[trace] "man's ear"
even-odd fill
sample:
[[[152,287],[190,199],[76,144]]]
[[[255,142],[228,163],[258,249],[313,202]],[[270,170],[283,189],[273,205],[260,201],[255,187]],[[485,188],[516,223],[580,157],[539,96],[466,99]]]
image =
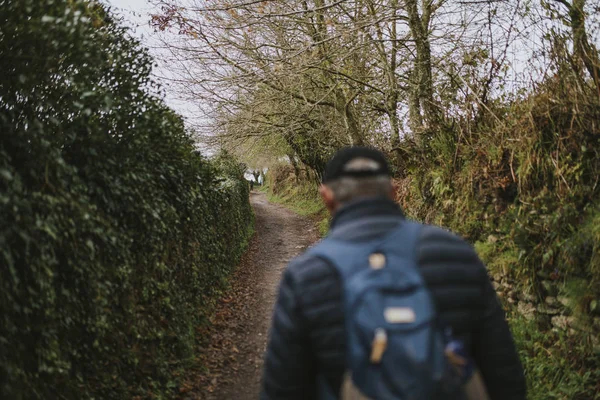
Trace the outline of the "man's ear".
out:
[[[333,214],[337,208],[338,204],[336,200],[333,192],[330,188],[323,184],[321,184],[319,188],[319,193],[321,197],[323,202],[330,213]]]

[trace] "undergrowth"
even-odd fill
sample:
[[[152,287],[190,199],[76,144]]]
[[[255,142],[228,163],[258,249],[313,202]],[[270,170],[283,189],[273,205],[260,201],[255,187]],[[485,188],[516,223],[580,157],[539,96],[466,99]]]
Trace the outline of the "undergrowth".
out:
[[[461,234],[473,243],[492,274],[509,281],[513,291],[531,293],[538,302],[535,320],[526,320],[511,309],[511,324],[526,369],[531,399],[600,399],[600,355],[598,303],[600,296],[600,194],[598,184],[600,177],[600,100],[595,92],[564,70],[560,80],[550,80],[541,85],[530,95],[510,102],[493,104],[489,114],[478,122],[462,121],[433,134],[422,144],[404,141],[402,166],[399,170],[399,201],[410,217],[444,226]],[[559,327],[544,310],[546,301],[556,301],[556,295],[568,303],[569,322],[565,328]]]
[[[528,400],[594,400],[599,398],[600,388],[600,375],[596,366],[598,354],[590,354],[587,350],[590,341],[589,337],[575,337],[563,331],[547,330],[540,329],[540,321],[528,320],[513,311],[509,321],[519,354],[525,370],[528,384]]]
[[[314,220],[321,237],[325,237],[329,229],[330,216],[319,197],[318,192],[318,185],[314,182],[301,179],[297,179],[293,173],[287,165],[282,164],[273,167],[267,176],[267,181],[261,190],[265,192],[270,201],[280,204],[302,216],[306,216]]]

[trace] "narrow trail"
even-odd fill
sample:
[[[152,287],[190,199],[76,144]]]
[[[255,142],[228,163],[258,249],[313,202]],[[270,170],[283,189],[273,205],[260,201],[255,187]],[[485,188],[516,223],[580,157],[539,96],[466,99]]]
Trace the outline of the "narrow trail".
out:
[[[297,255],[318,239],[318,234],[313,222],[282,207],[268,202],[264,194],[252,191],[250,200],[255,213],[255,234],[250,243],[249,247],[232,279],[232,287],[225,297],[220,300],[211,327],[199,334],[207,339],[206,350],[202,356],[203,362],[209,368],[197,376],[182,389],[182,399],[189,400],[203,399],[210,400],[256,400],[258,396],[263,365],[263,357],[267,342],[272,310],[276,298],[278,285],[282,273],[288,261]]]

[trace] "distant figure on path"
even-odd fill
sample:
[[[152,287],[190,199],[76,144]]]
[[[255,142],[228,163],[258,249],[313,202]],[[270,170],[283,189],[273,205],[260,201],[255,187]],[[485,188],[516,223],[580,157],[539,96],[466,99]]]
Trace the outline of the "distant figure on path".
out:
[[[308,399],[378,399],[461,400],[467,398],[464,387],[466,376],[481,376],[491,400],[526,400],[524,372],[502,309],[483,264],[472,247],[461,238],[441,228],[408,221],[400,208],[393,200],[394,191],[386,159],[380,151],[363,147],[351,147],[340,150],[327,165],[319,192],[325,205],[333,217],[328,237],[289,263],[283,275],[275,308],[267,350],[260,399],[265,400]],[[447,350],[456,343],[465,350]],[[481,375],[471,373],[477,368]]]

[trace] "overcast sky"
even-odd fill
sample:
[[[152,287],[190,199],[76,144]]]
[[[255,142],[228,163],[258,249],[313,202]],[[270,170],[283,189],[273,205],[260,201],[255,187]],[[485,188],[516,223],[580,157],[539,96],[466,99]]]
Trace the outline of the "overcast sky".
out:
[[[147,0],[101,0],[110,5],[113,12],[125,18],[128,23],[132,28],[132,30],[139,38],[142,34],[147,35],[151,33],[151,30],[148,25],[149,17],[150,13],[155,9]]]
[[[150,49],[150,53],[155,57],[160,55],[159,43],[155,34],[149,24],[150,14],[157,9],[147,0],[101,0],[111,6],[112,12],[123,18],[125,22],[131,29],[131,34],[140,39],[144,45]],[[165,100],[169,106],[185,117],[188,121],[195,120],[194,105],[188,102],[178,99],[177,93],[171,89],[167,80],[160,78],[169,75],[169,70],[158,61],[158,66],[154,68],[153,72],[156,77],[163,85],[166,97]]]

